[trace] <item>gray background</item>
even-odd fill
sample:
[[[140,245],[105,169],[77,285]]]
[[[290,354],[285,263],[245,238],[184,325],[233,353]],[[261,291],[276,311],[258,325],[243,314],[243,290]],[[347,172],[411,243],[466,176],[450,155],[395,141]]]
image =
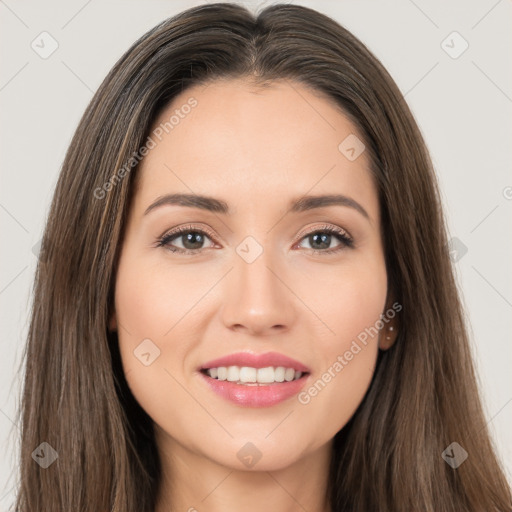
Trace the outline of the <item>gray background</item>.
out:
[[[451,237],[455,237],[454,265],[466,310],[489,425],[510,479],[512,471],[512,438],[505,433],[512,431],[512,388],[510,381],[512,314],[511,264],[512,190],[511,161],[512,121],[511,0],[451,1],[434,0],[354,1],[294,1],[330,15],[360,38],[386,66],[407,99],[429,147],[440,182]],[[0,227],[2,235],[0,275],[1,352],[0,365],[0,510],[7,510],[13,501],[18,457],[17,436],[20,430],[14,422],[22,376],[16,373],[27,331],[30,296],[38,243],[65,151],[84,109],[107,72],[135,39],[165,18],[203,2],[150,0],[146,1],[109,0],[35,1],[0,0],[0,66],[1,150]],[[45,60],[30,46],[34,40],[42,48],[40,33],[46,30],[59,45],[56,51]],[[453,58],[463,48],[464,40],[450,35],[456,30],[469,45],[465,53]],[[272,2],[242,2],[251,8]],[[46,38],[44,48],[49,50],[51,39]],[[469,457],[486,457],[470,453]]]

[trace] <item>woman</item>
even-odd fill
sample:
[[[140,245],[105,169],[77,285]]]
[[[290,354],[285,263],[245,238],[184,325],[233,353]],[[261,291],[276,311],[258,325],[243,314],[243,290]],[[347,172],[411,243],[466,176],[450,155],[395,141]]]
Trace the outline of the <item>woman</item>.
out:
[[[436,179],[422,136],[394,81],[366,47],[338,23],[309,8],[287,5],[272,5],[256,16],[235,4],[213,4],[190,9],[158,25],[133,45],[112,69],[87,108],[66,156],[45,230],[26,355],[27,367],[22,407],[21,483],[16,511],[50,510],[111,511],[217,510],[404,511],[510,511],[511,493],[492,446],[479,399],[462,310],[452,272]]]

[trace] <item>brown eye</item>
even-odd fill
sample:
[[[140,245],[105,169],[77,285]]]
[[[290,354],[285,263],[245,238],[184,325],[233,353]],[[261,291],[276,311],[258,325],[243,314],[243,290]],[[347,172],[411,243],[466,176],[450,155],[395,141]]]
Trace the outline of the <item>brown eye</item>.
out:
[[[301,240],[307,240],[310,245],[311,250],[316,253],[326,253],[330,254],[341,250],[347,247],[353,247],[353,239],[343,230],[330,227],[316,229],[316,230],[304,236]],[[338,246],[333,248],[329,248],[334,238],[340,242]]]
[[[211,236],[206,232],[200,229],[185,226],[177,229],[166,234],[159,240],[158,245],[160,247],[164,247],[172,252],[191,254],[192,253],[196,253],[202,249],[206,238],[211,240]],[[178,241],[181,240],[182,247],[176,246],[174,241]]]

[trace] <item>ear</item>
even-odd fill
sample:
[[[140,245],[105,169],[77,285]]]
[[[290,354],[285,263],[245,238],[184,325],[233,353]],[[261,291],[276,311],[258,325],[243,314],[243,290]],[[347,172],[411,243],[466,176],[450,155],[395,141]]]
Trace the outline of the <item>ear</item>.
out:
[[[383,320],[384,326],[381,330],[379,336],[379,348],[382,350],[387,350],[393,346],[397,338],[399,328],[398,313],[392,306],[395,302],[394,300],[389,300],[386,305],[385,310],[383,314]],[[392,317],[390,313],[391,312],[395,313]]]
[[[117,331],[117,322],[115,310],[114,310],[110,316],[109,318],[108,329],[110,332],[114,332]]]

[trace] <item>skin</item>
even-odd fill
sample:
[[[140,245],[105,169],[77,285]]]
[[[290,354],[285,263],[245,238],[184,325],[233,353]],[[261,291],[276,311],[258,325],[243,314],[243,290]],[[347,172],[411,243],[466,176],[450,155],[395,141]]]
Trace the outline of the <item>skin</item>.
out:
[[[138,171],[140,180],[130,208],[116,279],[114,311],[109,328],[117,331],[124,371],[133,395],[154,422],[164,475],[156,510],[261,511],[271,505],[272,511],[330,511],[325,497],[332,439],[356,411],[370,384],[379,349],[389,348],[396,334],[382,330],[367,343],[306,405],[295,396],[265,409],[238,406],[212,392],[196,369],[207,361],[239,351],[277,351],[306,364],[312,370],[303,389],[308,390],[348,349],[363,329],[373,327],[392,302],[386,301],[388,284],[381,236],[378,198],[365,151],[352,162],[337,148],[341,141],[358,131],[332,102],[302,85],[278,80],[265,90],[238,79],[191,87],[176,97],[155,122],[156,127],[193,96],[199,103],[145,156]],[[164,194],[181,192],[208,195],[228,202],[232,215],[167,204],[144,214],[149,205]],[[369,219],[349,206],[328,206],[300,213],[287,212],[289,202],[305,194],[343,194],[357,201],[367,211]],[[195,255],[179,254],[157,245],[159,238],[177,226],[191,223],[195,229],[206,229],[216,235],[190,245],[183,234],[169,243],[178,248],[198,247]],[[346,247],[334,236],[323,245],[306,235],[325,225],[342,228],[354,239],[354,248]],[[160,349],[160,355],[147,367],[133,353],[143,339],[149,339]],[[235,251],[248,235],[254,238],[264,251],[250,264]],[[262,453],[261,459],[248,469],[236,454],[249,441]],[[325,251],[341,247],[340,251],[328,255]]]

